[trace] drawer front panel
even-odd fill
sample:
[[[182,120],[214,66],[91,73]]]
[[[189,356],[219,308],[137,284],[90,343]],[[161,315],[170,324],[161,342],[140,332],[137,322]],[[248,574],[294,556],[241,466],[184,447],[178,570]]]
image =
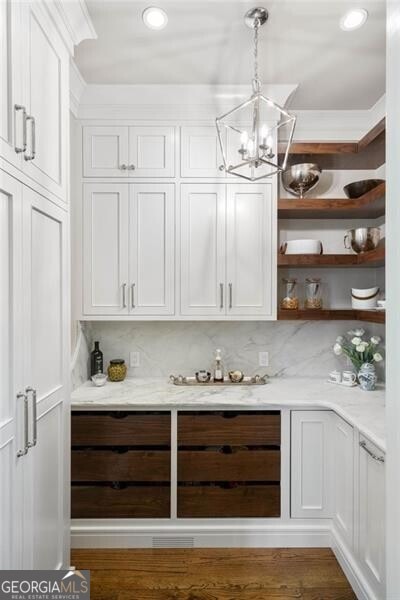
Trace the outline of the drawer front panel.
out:
[[[122,453],[118,451],[104,450],[72,450],[72,482],[86,481],[134,481],[146,482],[153,481],[162,482],[170,480],[170,451],[129,451]]]
[[[185,481],[271,481],[280,482],[280,450],[239,450],[229,455],[215,450],[213,451],[178,451],[178,481]]]
[[[224,413],[204,414],[187,414],[181,413],[178,418],[178,445],[183,446],[207,446],[219,444],[224,445],[280,445],[281,434],[280,419],[280,413],[261,414],[257,413],[251,414],[243,414],[224,410]]]
[[[154,486],[131,486],[121,489],[103,486],[77,486],[72,486],[71,508],[72,518],[170,518],[170,486],[160,487]]]
[[[220,487],[203,486],[178,487],[178,518],[217,518],[280,517],[280,485],[255,486],[243,486],[228,489]]]
[[[105,446],[109,445],[116,446],[142,446],[161,445],[170,446],[170,414],[145,414],[117,413],[97,415],[79,414],[75,413],[72,417],[72,446]]]

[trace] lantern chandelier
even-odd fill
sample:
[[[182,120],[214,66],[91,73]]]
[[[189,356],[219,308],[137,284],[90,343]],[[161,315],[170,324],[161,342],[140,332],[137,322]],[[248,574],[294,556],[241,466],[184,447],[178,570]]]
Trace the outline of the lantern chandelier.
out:
[[[262,94],[258,70],[258,40],[259,28],[268,20],[268,12],[265,8],[259,7],[248,11],[245,16],[245,22],[247,26],[254,29],[254,76],[252,82],[253,92],[249,99],[220,117],[216,118],[216,126],[224,164],[222,168],[227,172],[250,181],[254,181],[277,174],[285,169],[294,132],[296,118],[272,100]],[[287,136],[286,148],[279,155],[277,149],[279,128],[284,128]]]

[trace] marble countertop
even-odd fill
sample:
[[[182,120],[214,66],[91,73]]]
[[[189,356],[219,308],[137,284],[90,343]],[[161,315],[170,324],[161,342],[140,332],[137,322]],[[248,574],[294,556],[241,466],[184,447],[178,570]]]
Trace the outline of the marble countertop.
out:
[[[162,378],[129,378],[120,383],[107,382],[104,387],[95,387],[89,380],[72,392],[71,403],[73,410],[162,410],[177,408],[181,410],[190,409],[267,409],[276,410],[282,408],[317,408],[331,409],[348,422],[357,428],[381,449],[385,451],[385,426],[384,389],[380,388],[373,392],[365,392],[357,387],[349,388],[328,383],[323,379],[304,377],[283,377],[270,379],[268,384],[262,386],[190,387],[176,386]]]

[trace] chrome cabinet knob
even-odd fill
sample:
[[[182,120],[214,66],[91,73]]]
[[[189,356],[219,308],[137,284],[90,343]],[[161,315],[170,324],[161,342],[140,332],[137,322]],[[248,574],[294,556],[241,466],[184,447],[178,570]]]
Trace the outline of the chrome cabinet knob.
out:
[[[127,170],[128,168],[129,167],[125,164],[122,164],[120,167],[121,170]]]
[[[130,164],[128,168],[130,170],[135,170],[135,166],[134,164]]]

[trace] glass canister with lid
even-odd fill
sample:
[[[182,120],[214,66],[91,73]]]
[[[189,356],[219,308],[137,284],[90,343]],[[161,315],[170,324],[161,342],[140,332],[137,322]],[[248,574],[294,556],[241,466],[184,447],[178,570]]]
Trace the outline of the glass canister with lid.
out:
[[[306,278],[305,285],[305,302],[304,307],[308,310],[321,310],[323,305],[322,297],[322,293],[321,278],[308,277],[310,278]]]
[[[288,310],[297,310],[299,307],[299,299],[297,293],[297,278],[283,278],[282,281],[284,289],[283,297],[280,304],[281,309]]]
[[[124,380],[126,376],[127,371],[127,367],[125,363],[124,359],[112,359],[108,368],[108,377],[111,382],[119,382]]]

